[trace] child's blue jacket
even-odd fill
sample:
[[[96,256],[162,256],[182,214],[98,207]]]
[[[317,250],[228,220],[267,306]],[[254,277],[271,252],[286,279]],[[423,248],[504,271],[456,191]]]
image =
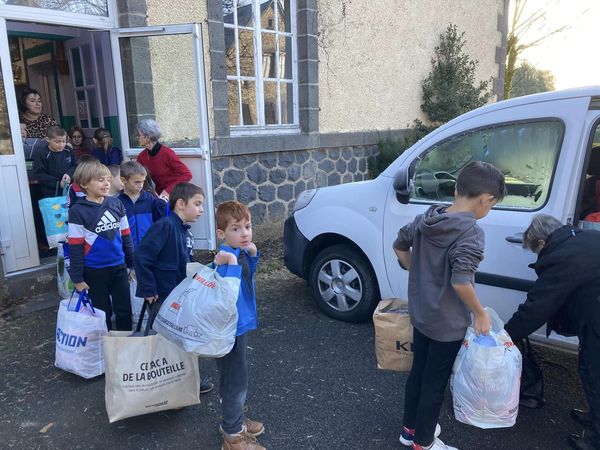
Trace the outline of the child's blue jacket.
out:
[[[142,239],[151,227],[153,223],[157,221],[166,215],[167,203],[163,200],[154,196],[149,192],[142,190],[135,204],[128,195],[123,192],[118,195],[118,199],[122,202],[125,207],[128,220],[131,232],[134,248],[137,248]]]
[[[238,319],[236,336],[240,336],[258,327],[258,318],[256,306],[256,299],[254,277],[258,264],[260,253],[253,257],[246,252],[238,248],[233,248],[224,244],[220,246],[220,250],[226,251],[234,254],[237,258],[242,270],[240,289],[237,302]],[[217,272],[222,276],[231,276],[227,270],[228,265],[217,266]]]

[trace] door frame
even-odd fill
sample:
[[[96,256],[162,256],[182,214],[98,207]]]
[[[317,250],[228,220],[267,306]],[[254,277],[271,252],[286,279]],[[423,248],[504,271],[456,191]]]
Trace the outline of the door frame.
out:
[[[12,272],[40,265],[33,215],[33,210],[30,198],[30,192],[25,162],[25,158],[19,123],[18,105],[13,80],[13,76],[8,43],[8,37],[6,23],[6,19],[0,16],[0,55],[1,75],[3,80],[10,132],[13,148],[13,155],[0,156],[0,158],[14,158],[14,164],[16,168],[18,179],[24,181],[21,191],[22,198],[28,200],[21,203],[25,224],[32,224],[24,230],[26,236],[29,248],[29,257],[23,259],[27,261],[23,264],[25,267],[17,266]],[[7,274],[9,271],[6,265],[6,258],[4,257],[3,268]],[[11,234],[10,239],[2,239],[7,240],[14,241],[16,237]]]

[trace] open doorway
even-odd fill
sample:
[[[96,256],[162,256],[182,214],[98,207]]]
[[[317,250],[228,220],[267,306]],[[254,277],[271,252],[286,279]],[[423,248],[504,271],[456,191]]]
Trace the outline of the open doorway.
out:
[[[6,25],[15,93],[19,106],[19,115],[27,134],[23,142],[38,251],[40,258],[55,256],[57,249],[50,249],[46,241],[43,223],[38,204],[42,194],[39,182],[33,172],[33,160],[35,152],[44,150],[45,144],[45,130],[49,124],[57,124],[69,132],[68,145],[76,150],[72,152],[74,157],[79,155],[79,147],[89,150],[94,130],[100,127],[107,128],[112,134],[115,145],[120,147],[120,138],[109,32],[62,26],[8,21]],[[33,111],[26,98],[39,96],[41,104],[41,114],[39,110]],[[77,140],[80,134],[74,127],[78,127],[83,133],[82,140]],[[40,120],[41,115],[47,115],[48,119]]]

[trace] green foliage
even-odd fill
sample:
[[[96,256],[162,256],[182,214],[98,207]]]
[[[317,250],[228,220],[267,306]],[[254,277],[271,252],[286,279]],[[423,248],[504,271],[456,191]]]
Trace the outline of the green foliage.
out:
[[[402,138],[396,140],[388,138],[380,140],[377,145],[378,149],[378,153],[368,158],[368,165],[370,177],[375,178],[382,172],[396,159],[406,150],[435,128],[426,125],[417,119]]]
[[[555,79],[553,74],[548,70],[537,69],[527,61],[523,61],[523,63],[515,70],[512,81],[512,87],[510,93],[510,98],[513,98],[536,93],[555,90]]]
[[[432,69],[426,79],[422,82],[423,98],[422,110],[433,124],[440,125],[466,112],[481,106],[488,102],[492,95],[489,87],[490,81],[481,81],[476,84],[475,77],[478,61],[471,58],[462,51],[466,43],[464,32],[459,33],[456,25],[450,24],[445,33],[440,35],[440,44],[434,48],[434,56],[431,61]]]

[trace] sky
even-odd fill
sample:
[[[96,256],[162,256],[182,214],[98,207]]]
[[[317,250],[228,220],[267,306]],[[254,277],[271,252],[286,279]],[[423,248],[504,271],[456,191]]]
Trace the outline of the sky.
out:
[[[570,25],[569,29],[549,37],[542,41],[538,45],[524,51],[521,58],[527,60],[537,68],[550,70],[555,77],[555,83],[556,89],[564,89],[574,87],[594,85],[600,85],[600,59],[598,48],[600,29],[600,0],[527,0],[527,5],[523,17],[528,17],[533,12],[546,5],[547,14],[545,20],[537,27],[533,27],[524,37],[524,42],[530,42],[550,31],[565,25]],[[512,17],[512,1],[509,13],[509,30]]]

